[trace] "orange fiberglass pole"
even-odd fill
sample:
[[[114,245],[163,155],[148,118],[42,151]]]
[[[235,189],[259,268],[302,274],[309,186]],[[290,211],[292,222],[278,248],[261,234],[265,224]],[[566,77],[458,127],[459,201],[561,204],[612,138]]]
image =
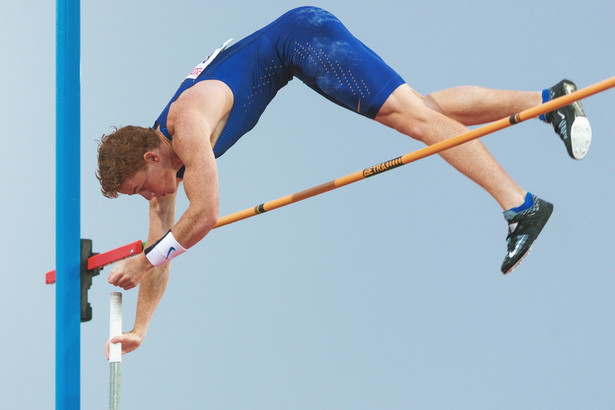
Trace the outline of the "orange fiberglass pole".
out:
[[[367,178],[392,169],[424,158],[503,129],[526,120],[552,111],[582,99],[604,91],[615,86],[615,76],[607,79],[521,112],[488,124],[463,134],[429,146],[396,158],[313,187],[225,216],[220,218],[214,228],[223,226],[312,197]]]

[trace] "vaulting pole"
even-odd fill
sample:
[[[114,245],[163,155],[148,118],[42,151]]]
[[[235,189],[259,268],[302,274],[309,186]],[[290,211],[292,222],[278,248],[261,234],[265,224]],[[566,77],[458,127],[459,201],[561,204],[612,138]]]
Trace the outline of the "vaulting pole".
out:
[[[80,409],[80,403],[80,208],[80,5],[79,0],[56,0],[56,11],[56,262],[57,272],[56,297],[56,381],[56,409]]]
[[[288,195],[220,218],[214,228],[216,228],[306,199],[343,186],[362,180],[375,175],[438,153],[443,151],[503,129],[526,120],[552,111],[587,97],[606,90],[615,86],[615,76],[589,86],[513,115],[488,124],[463,134],[379,164],[293,194]]]

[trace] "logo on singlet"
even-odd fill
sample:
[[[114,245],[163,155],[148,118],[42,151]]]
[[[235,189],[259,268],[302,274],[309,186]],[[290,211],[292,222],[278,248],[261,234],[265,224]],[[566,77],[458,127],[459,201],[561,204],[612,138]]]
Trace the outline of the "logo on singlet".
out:
[[[219,48],[214,51],[214,52],[195,67],[185,79],[196,79],[205,69],[217,56],[220,52],[227,48],[232,39],[229,39]]]

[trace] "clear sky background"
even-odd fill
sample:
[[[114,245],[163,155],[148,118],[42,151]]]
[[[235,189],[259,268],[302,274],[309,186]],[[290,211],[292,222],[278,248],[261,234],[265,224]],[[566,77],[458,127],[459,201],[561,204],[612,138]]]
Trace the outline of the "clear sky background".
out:
[[[483,138],[484,143],[522,187],[556,204],[553,216],[523,264],[505,278],[499,270],[505,251],[506,224],[496,201],[435,156],[312,199],[216,230],[173,263],[169,285],[141,348],[123,358],[121,396],[123,409],[552,409],[607,408],[615,406],[615,335],[613,202],[615,91],[611,90],[583,101],[595,134],[591,150],[584,161],[571,160],[551,127],[535,119]],[[2,260],[0,409],[50,409],[54,408],[55,288],[44,284],[43,275],[55,265],[55,2],[2,0],[1,114],[3,134]],[[568,77],[582,87],[615,75],[613,1],[490,1],[370,2],[342,0],[314,3],[335,13],[353,33],[376,51],[422,94],[465,83],[497,88],[540,90]],[[147,236],[147,203],[141,198],[104,199],[95,178],[97,140],[116,125],[151,125],[188,72],[227,38],[243,38],[301,2],[131,1],[82,1],[82,46],[81,231],[99,253]],[[220,212],[222,216],[315,185],[421,148],[419,143],[332,104],[295,79],[279,93],[257,126],[219,160]],[[81,400],[84,410],[107,407],[109,370],[103,349],[108,333],[108,295],[117,289],[107,284],[108,266],[95,278],[90,294],[95,319],[81,326]],[[137,290],[124,292],[124,329],[129,330],[134,322]],[[177,215],[188,206],[181,191]]]

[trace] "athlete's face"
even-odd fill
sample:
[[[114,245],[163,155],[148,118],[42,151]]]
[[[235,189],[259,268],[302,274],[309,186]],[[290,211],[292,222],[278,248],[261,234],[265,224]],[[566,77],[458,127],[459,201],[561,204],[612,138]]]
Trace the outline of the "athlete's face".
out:
[[[177,182],[174,169],[163,167],[159,157],[155,154],[147,153],[144,156],[146,163],[145,167],[125,179],[119,192],[128,195],[140,195],[149,201],[155,197],[159,198],[176,192],[177,186]]]

